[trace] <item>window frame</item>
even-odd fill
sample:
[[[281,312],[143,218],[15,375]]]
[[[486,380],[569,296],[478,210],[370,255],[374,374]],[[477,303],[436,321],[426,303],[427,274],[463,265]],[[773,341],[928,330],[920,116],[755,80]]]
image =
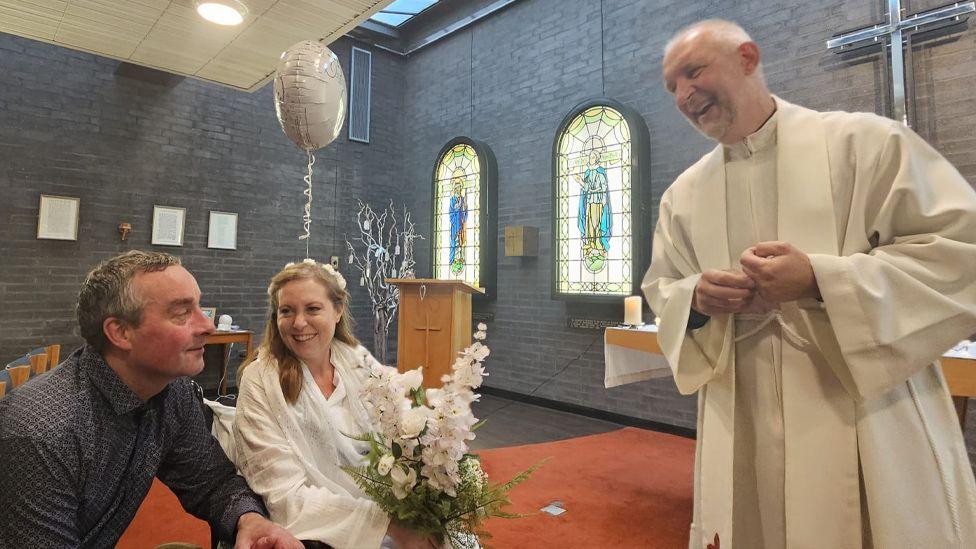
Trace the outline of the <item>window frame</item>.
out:
[[[650,262],[652,234],[647,230],[653,227],[647,222],[650,210],[648,204],[651,194],[650,171],[649,134],[644,118],[636,111],[608,97],[595,97],[579,103],[567,113],[558,126],[554,135],[550,157],[551,171],[551,229],[550,233],[551,257],[551,280],[550,293],[552,299],[571,302],[616,303],[629,295],[639,295],[641,279]],[[607,107],[617,111],[628,125],[630,134],[631,190],[631,286],[628,293],[608,295],[593,293],[568,293],[559,290],[559,252],[558,213],[559,170],[558,159],[560,140],[571,122],[586,110],[598,106]]]
[[[483,288],[485,293],[473,295],[474,301],[492,300],[496,299],[497,267],[498,215],[497,186],[497,166],[494,154],[486,143],[464,136],[458,136],[451,139],[443,146],[435,157],[430,179],[430,214],[431,226],[428,250],[431,277],[436,277],[435,267],[437,259],[436,252],[437,204],[437,174],[444,155],[457,145],[463,144],[472,147],[479,161],[479,179],[480,183],[479,204],[480,225],[478,236],[480,242],[479,287]]]

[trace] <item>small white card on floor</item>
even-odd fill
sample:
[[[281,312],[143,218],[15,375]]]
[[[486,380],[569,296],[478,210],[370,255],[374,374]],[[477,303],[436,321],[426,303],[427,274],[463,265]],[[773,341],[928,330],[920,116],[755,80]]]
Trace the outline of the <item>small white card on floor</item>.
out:
[[[561,502],[555,502],[541,509],[541,511],[545,512],[554,516],[558,516],[567,511],[559,506]]]

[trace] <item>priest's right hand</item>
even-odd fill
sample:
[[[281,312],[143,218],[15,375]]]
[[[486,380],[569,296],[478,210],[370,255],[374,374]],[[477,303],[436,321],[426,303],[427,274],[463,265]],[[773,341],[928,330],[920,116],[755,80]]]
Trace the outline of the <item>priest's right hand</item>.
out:
[[[722,314],[742,312],[749,308],[755,295],[755,282],[748,276],[742,272],[731,270],[706,270],[702,274],[695,288],[691,307],[696,311],[707,316]]]

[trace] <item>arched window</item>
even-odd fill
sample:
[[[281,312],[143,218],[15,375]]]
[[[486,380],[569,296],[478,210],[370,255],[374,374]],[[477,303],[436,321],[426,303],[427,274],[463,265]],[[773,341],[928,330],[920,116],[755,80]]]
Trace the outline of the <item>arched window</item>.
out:
[[[589,101],[578,106],[565,118],[559,129],[554,145],[553,172],[553,255],[555,263],[553,289],[554,297],[568,299],[583,298],[591,300],[631,295],[638,290],[639,270],[647,267],[637,246],[650,248],[650,234],[644,234],[641,225],[641,172],[646,162],[647,129],[639,115],[612,101],[603,99]]]
[[[439,153],[433,174],[431,259],[433,278],[461,280],[485,289],[487,297],[494,295],[497,230],[496,170],[494,157],[487,145],[465,137],[459,137],[450,141]]]

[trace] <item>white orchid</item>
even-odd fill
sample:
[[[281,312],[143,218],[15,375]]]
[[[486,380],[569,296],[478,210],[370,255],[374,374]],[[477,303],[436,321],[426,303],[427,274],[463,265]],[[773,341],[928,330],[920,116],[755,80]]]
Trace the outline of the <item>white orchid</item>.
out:
[[[395,379],[395,383],[406,390],[416,390],[423,384],[423,376],[422,367],[417,368],[401,374],[396,374]]]
[[[451,372],[441,377],[442,387],[423,389],[424,376],[421,367],[401,374],[364,358],[363,365],[369,369],[369,378],[363,384],[363,403],[376,429],[372,435],[376,454],[363,476],[375,483],[362,485],[379,491],[380,497],[388,497],[390,493],[410,509],[427,503],[413,502],[416,497],[428,498],[431,491],[440,492],[439,498],[476,497],[486,485],[487,477],[476,462],[468,455],[468,443],[475,438],[473,428],[478,422],[470,408],[480,397],[473,390],[480,387],[486,375],[483,364],[490,352],[485,344],[487,325],[479,323],[471,345],[459,353],[451,367]],[[496,511],[483,511],[486,516]]]
[[[455,370],[454,377],[457,383],[462,386],[473,388],[477,388],[481,386],[485,374],[483,369],[480,365],[466,365],[459,367]]]
[[[396,498],[401,500],[405,498],[416,484],[417,480],[417,475],[415,470],[411,467],[395,466],[390,473],[393,484],[393,491]]]
[[[379,461],[377,465],[377,471],[382,475],[386,475],[390,474],[394,464],[395,460],[394,456],[391,454],[385,454]]]
[[[478,422],[470,407],[480,398],[473,390],[480,387],[486,374],[482,363],[490,354],[485,344],[487,325],[479,323],[471,345],[462,351],[451,366],[451,372],[441,377],[442,387],[423,389],[424,373],[420,368],[402,373],[363,358],[363,366],[369,370],[369,377],[363,384],[363,404],[376,430],[365,437],[373,443],[369,466],[346,469],[357,478],[357,483],[378,502],[386,502],[382,508],[393,516],[416,515],[440,521],[443,535],[460,532],[469,534],[488,516],[506,516],[498,509],[511,485],[488,489],[486,476],[475,459],[470,456],[468,445],[475,437],[473,429]],[[514,479],[513,483],[522,482],[526,473]]]
[[[490,352],[488,347],[479,342],[475,342],[469,347],[468,352],[468,356],[476,361],[480,362],[486,359]]]

